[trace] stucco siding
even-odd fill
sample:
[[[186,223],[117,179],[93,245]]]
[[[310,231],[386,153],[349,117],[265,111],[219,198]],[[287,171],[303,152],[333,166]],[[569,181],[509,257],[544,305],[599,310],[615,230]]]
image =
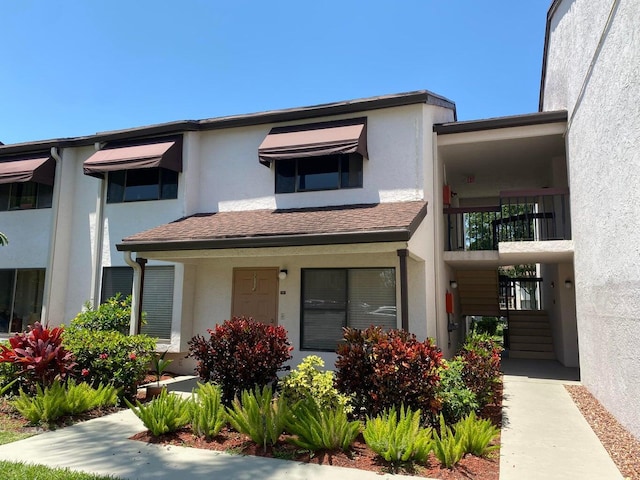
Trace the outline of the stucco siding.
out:
[[[575,0],[563,2],[552,22],[544,103],[545,110],[566,107],[569,111],[567,149],[572,205],[572,228],[575,245],[576,304],[582,381],[623,424],[640,438],[640,362],[637,352],[637,340],[640,336],[640,233],[637,208],[640,203],[640,110],[637,105],[640,94],[640,37],[636,23],[640,16],[640,3],[633,0],[598,2]],[[603,29],[611,7],[616,4],[609,30]],[[603,35],[602,49],[596,53],[597,41]],[[586,76],[591,60],[595,63],[590,75]]]

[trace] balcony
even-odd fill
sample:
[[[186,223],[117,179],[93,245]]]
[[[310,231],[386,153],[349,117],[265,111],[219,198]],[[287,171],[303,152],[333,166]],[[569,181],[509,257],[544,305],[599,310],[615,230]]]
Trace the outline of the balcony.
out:
[[[541,242],[571,239],[569,192],[569,188],[546,188],[542,189],[507,191],[500,192],[498,205],[465,207],[450,207],[444,209],[445,219],[445,250],[452,252],[485,251],[498,250],[501,242]]]

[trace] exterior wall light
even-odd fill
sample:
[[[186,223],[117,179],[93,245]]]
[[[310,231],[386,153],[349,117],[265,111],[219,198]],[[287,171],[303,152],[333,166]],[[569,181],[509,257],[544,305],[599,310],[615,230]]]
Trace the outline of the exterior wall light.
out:
[[[450,286],[452,289],[456,289],[458,288],[458,284],[457,281],[453,280],[451,281],[450,282]]]
[[[278,277],[280,280],[284,280],[287,278],[288,270],[286,269],[281,269],[279,272]]]
[[[572,281],[568,279],[566,279],[564,284],[567,289],[571,289],[572,287]]]

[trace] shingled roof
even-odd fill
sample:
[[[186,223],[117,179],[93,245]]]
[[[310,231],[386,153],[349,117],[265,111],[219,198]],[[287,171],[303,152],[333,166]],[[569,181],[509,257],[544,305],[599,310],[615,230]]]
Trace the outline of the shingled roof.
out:
[[[287,246],[408,241],[426,214],[426,201],[350,205],[293,209],[238,211],[196,214],[125,238],[117,247],[120,251],[160,251]]]

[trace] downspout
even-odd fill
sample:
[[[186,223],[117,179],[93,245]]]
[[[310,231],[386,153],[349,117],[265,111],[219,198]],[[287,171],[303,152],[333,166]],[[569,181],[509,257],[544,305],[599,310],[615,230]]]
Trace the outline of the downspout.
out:
[[[396,251],[399,258],[400,276],[401,325],[402,330],[409,331],[409,323],[408,280],[407,261],[408,253],[408,249],[400,249]]]
[[[56,162],[52,200],[52,211],[53,215],[50,235],[47,268],[45,274],[45,281],[40,323],[44,325],[48,325],[49,319],[50,304],[52,296],[52,281],[56,244],[60,202],[59,199],[61,187],[60,188],[61,179],[62,159],[58,151],[57,147],[51,147],[50,151],[50,155]]]
[[[100,182],[96,207],[94,248],[95,256],[92,268],[90,302],[94,309],[98,307],[100,302],[99,297],[101,278],[102,256],[104,229],[104,213],[106,186],[106,179],[103,177]],[[96,151],[100,150],[102,146],[98,141],[94,145]]]
[[[136,335],[139,331],[139,324],[141,317],[140,313],[141,305],[141,290],[143,270],[142,265],[132,259],[131,252],[126,250],[124,253],[124,259],[127,264],[133,268],[134,272],[133,276],[132,295],[131,309],[130,328],[129,335]]]

